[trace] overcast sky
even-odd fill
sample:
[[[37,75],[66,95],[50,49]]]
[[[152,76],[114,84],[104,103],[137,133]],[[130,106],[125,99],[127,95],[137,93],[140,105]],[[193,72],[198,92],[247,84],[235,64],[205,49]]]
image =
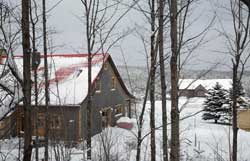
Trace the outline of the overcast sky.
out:
[[[50,16],[48,20],[49,27],[55,29],[58,33],[53,36],[53,45],[63,45],[55,49],[57,53],[76,53],[74,52],[86,53],[84,38],[84,25],[77,17],[83,15],[83,7],[80,0],[63,0],[54,10],[50,12]],[[146,62],[146,57],[142,43],[135,31],[136,30],[143,33],[147,37],[148,36],[145,31],[139,31],[142,26],[150,30],[150,26],[146,23],[145,18],[141,13],[135,10],[132,10],[121,22],[114,32],[130,29],[134,31],[120,42],[111,50],[109,52],[115,60],[115,63],[120,65],[124,64],[121,52],[121,47],[123,51],[128,64],[135,66],[145,66]],[[186,68],[197,69],[203,69],[208,68],[214,64],[219,62],[222,64],[230,64],[230,56],[221,52],[227,52],[227,46],[223,37],[218,37],[218,30],[221,30],[221,26],[217,18],[213,27],[209,29],[209,31],[206,35],[206,39],[207,43],[200,47],[193,55],[191,60],[187,63]],[[222,8],[229,5],[226,3],[222,4],[221,1],[215,0],[210,0],[206,1],[200,0],[199,3],[193,6],[190,15],[189,22],[193,22],[191,26],[187,30],[186,37],[190,37],[202,31],[212,19],[215,10],[223,22],[224,27],[229,33],[233,31],[230,17],[227,13],[229,12]],[[56,3],[55,0],[49,0],[48,8],[52,6]],[[224,65],[220,65],[217,69],[230,69]],[[166,34],[166,39],[168,39],[170,35]]]

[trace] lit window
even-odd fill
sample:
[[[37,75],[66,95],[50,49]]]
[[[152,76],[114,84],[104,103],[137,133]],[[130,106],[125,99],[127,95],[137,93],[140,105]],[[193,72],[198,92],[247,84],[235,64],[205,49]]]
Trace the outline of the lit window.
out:
[[[115,90],[116,86],[116,80],[114,76],[113,75],[111,82],[111,90]]]
[[[101,82],[100,78],[97,78],[96,82],[95,83],[95,88],[97,93],[100,93],[101,91]]]
[[[116,114],[122,114],[124,111],[124,109],[122,105],[120,104],[121,105],[116,105]]]

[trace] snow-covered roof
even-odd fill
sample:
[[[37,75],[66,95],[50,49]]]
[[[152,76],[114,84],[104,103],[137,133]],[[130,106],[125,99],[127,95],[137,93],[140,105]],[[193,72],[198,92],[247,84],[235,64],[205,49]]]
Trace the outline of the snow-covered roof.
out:
[[[49,83],[50,105],[73,105],[80,104],[84,100],[87,95],[88,89],[88,65],[87,54],[54,54],[52,55],[48,55],[48,59]],[[92,59],[92,83],[94,82],[102,68],[103,64],[109,56],[108,54],[95,54]],[[39,65],[38,69],[39,103],[41,105],[45,103],[44,90],[45,85],[44,80],[44,57],[42,56],[40,65]],[[22,68],[23,60],[22,56],[16,56],[15,60],[17,67],[20,71],[18,72],[22,73]],[[34,85],[31,90],[34,92]],[[33,103],[35,98],[32,98]],[[31,79],[34,80],[34,78]]]
[[[221,85],[223,86],[221,87],[227,90],[229,90],[232,86],[232,80],[230,79],[203,79],[205,80],[199,79],[180,79],[179,82],[179,89],[191,89],[189,90],[195,89],[200,85],[204,87],[204,88],[208,90],[213,88],[217,82]]]

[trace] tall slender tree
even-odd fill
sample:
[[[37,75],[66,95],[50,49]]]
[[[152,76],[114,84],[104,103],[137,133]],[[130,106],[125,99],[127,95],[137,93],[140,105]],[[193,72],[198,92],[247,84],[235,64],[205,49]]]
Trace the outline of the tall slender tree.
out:
[[[36,116],[32,117],[35,119],[34,123],[35,123],[34,127],[35,135],[36,135],[35,142],[35,155],[36,161],[39,161],[39,150],[38,143],[39,139],[38,132],[38,118],[37,120],[38,114],[38,86],[37,73],[37,69],[40,63],[40,55],[37,51],[36,42],[37,35],[36,37],[36,30],[37,24],[39,21],[38,14],[37,12],[38,8],[37,4],[35,0],[31,1],[30,2],[30,16],[32,35],[32,69],[34,72],[34,76],[35,100],[35,110],[34,115]],[[32,7],[32,3],[33,5],[33,10]]]
[[[114,31],[119,23],[138,2],[140,0],[135,0],[129,4],[128,3],[128,8],[123,11],[119,14],[117,14],[120,5],[123,1],[118,0],[112,1],[106,0],[100,1],[102,0],[80,0],[83,5],[84,14],[85,30],[86,46],[88,53],[88,84],[87,107],[87,130],[86,134],[87,140],[87,160],[91,160],[91,118],[92,113],[91,108],[92,104],[93,86],[91,85],[92,75],[91,76],[92,68],[92,59],[98,52],[102,52],[104,56],[117,42],[127,35],[127,32],[121,34],[117,33],[113,35]]]
[[[32,147],[31,142],[32,144],[32,139],[31,114],[31,73],[30,62],[31,58],[30,39],[29,17],[30,5],[30,1],[28,0],[22,0],[22,36],[23,56],[23,92],[24,96],[23,100],[24,108],[24,120],[25,118],[24,125],[24,146],[23,157],[23,161],[30,161],[31,159],[32,151]]]
[[[230,5],[231,3],[231,9],[233,20],[234,31],[235,37],[234,42],[230,53],[231,53],[232,57],[233,75],[233,81],[232,102],[232,120],[233,136],[232,155],[232,159],[233,161],[237,161],[238,141],[238,136],[237,115],[237,100],[239,96],[240,84],[243,73],[244,73],[245,65],[250,56],[250,54],[246,53],[245,49],[246,49],[250,41],[249,38],[249,28],[250,16],[249,3],[250,2],[246,3],[248,1],[243,1],[248,7],[247,14],[247,18],[244,18],[243,13],[244,15],[244,9],[242,4],[240,0],[235,2],[231,0]],[[244,57],[242,56],[245,55]]]
[[[104,55],[109,49],[121,39],[125,35],[116,36],[112,37],[111,33],[112,34],[115,29],[117,25],[121,20],[131,9],[139,1],[137,0],[133,1],[129,8],[120,14],[118,18],[115,16],[119,7],[118,8],[119,4],[123,1],[118,1],[110,4],[111,1],[105,0],[106,1],[94,0],[80,0],[83,5],[84,14],[85,30],[86,45],[88,54],[88,83],[87,106],[87,130],[86,134],[87,142],[87,160],[91,160],[91,118],[92,112],[91,108],[92,104],[93,87],[91,83],[92,79],[92,59],[98,52],[102,51]],[[113,39],[112,43],[108,42],[111,38]]]
[[[162,124],[163,128],[162,132],[163,150],[163,161],[168,161],[168,148],[167,125],[167,115],[166,92],[166,81],[165,72],[164,53],[164,12],[165,0],[158,0],[158,4],[159,8],[158,17],[159,29],[158,33],[159,41],[158,39],[159,49],[160,74],[161,82],[161,91],[162,109]]]
[[[86,133],[87,143],[87,160],[91,160],[91,143],[92,145],[91,138],[91,118],[92,112],[91,108],[92,104],[92,88],[91,84],[92,76],[91,70],[92,72],[92,58],[93,48],[94,44],[93,44],[95,40],[91,38],[95,37],[95,33],[96,35],[95,31],[94,33],[95,27],[94,25],[95,21],[92,17],[92,15],[94,19],[97,15],[98,9],[94,8],[97,7],[95,3],[97,3],[98,6],[99,4],[99,0],[95,1],[89,0],[91,1],[83,0],[82,0],[82,4],[84,5],[85,14],[86,30],[87,49],[88,53],[88,85],[87,104],[87,129]],[[91,14],[93,13],[94,15]]]
[[[151,65],[152,71],[150,74],[150,102],[151,106],[150,111],[150,119],[151,139],[151,145],[150,143],[151,151],[151,161],[155,161],[156,159],[156,152],[155,133],[155,77],[156,67],[155,63],[156,59],[155,58],[157,54],[157,50],[155,50],[155,46],[156,40],[155,42],[156,26],[156,5],[155,7],[156,2],[155,0],[151,0],[151,13],[150,11],[151,17],[151,35],[150,39],[151,47],[150,51],[151,61]]]
[[[171,143],[170,160],[173,161],[179,161],[180,159],[180,150],[179,129],[179,118],[178,97],[178,42],[177,21],[177,1],[175,0],[171,0],[170,3],[170,27],[171,47],[171,58],[170,62],[171,74]]]
[[[44,69],[45,87],[45,106],[46,110],[45,117],[45,146],[44,157],[45,161],[48,161],[49,156],[48,153],[49,135],[49,113],[48,108],[50,99],[49,96],[49,87],[48,74],[48,70],[47,53],[47,30],[46,19],[47,21],[46,14],[46,1],[44,0],[42,0],[42,13],[43,21],[42,19],[43,27],[43,43],[44,61]]]
[[[231,55],[232,65],[232,75],[233,85],[231,94],[232,104],[232,127],[233,131],[232,148],[231,160],[233,161],[237,161],[238,147],[238,137],[237,114],[237,100],[240,95],[240,83],[245,70],[245,66],[250,56],[249,52],[247,52],[249,47],[250,37],[249,39],[250,11],[250,4],[248,0],[240,0],[238,1],[234,0],[230,0],[230,9],[232,17],[232,23],[233,31],[235,32],[227,32],[222,25],[223,32],[223,36],[224,34],[225,36],[226,41],[230,48],[229,49],[229,54]]]

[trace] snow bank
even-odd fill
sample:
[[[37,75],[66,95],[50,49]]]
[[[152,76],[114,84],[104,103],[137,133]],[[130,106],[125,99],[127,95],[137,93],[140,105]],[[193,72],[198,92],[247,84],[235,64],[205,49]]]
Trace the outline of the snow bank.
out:
[[[215,85],[218,82],[221,86],[222,84],[222,88],[228,90],[232,87],[232,80],[230,79],[203,79],[205,80],[199,79],[180,79],[179,82],[179,89],[194,89],[200,85],[201,85],[208,90],[208,89],[212,89]]]
[[[118,119],[117,122],[118,123],[133,123],[133,122],[130,118],[126,117],[122,117]]]

